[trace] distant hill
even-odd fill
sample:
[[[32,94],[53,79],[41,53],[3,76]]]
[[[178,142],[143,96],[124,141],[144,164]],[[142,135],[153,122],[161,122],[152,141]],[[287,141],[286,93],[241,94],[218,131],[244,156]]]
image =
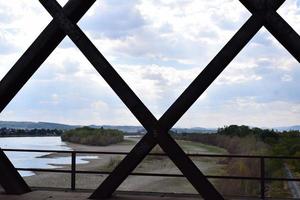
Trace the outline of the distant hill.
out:
[[[0,121],[0,128],[4,128],[21,129],[48,129],[52,130],[54,129],[65,130],[69,130],[81,127],[83,126],[78,125],[69,125],[56,123],[44,122],[26,122],[8,121]],[[99,128],[103,127],[105,129],[115,129],[128,133],[141,133],[146,132],[144,128],[140,126],[123,126],[103,125],[89,125],[89,127],[94,128]]]
[[[49,129],[54,130],[52,129],[67,130],[73,129],[78,127],[80,126],[74,126],[62,124],[57,123],[41,122],[25,122],[7,121],[0,121],[0,128],[4,128],[21,129]]]
[[[70,125],[57,123],[45,122],[29,122],[7,121],[0,121],[0,128],[24,129],[49,129],[51,130],[55,129],[62,130],[69,130],[77,128],[82,127],[81,125]],[[142,126],[110,125],[89,125],[89,127],[95,128],[99,128],[103,127],[105,129],[115,129],[119,130],[128,134],[135,134],[139,133],[141,134],[146,133],[146,131]],[[214,133],[218,130],[215,128],[193,127],[191,128],[172,128],[172,131],[179,133]],[[300,132],[300,125],[296,125],[292,126],[284,126],[280,127],[268,128],[269,129],[273,129],[281,132],[284,131],[295,130],[299,130]]]
[[[54,130],[52,129],[65,130],[69,130],[81,127],[83,126],[78,125],[69,125],[57,123],[43,122],[27,122],[7,121],[0,121],[0,128],[24,129],[47,129]],[[105,129],[116,129],[125,132],[129,134],[135,134],[139,133],[141,134],[146,133],[145,129],[141,126],[129,126],[109,125],[89,125],[89,127],[94,128],[99,128],[103,127]],[[200,133],[198,132],[205,133],[211,133],[216,132],[216,129],[209,129],[201,127],[195,127],[191,128],[173,128],[172,131],[179,133]]]
[[[274,130],[280,131],[280,132],[284,131],[295,130],[300,131],[300,125],[295,125],[293,126],[279,127],[274,128]]]

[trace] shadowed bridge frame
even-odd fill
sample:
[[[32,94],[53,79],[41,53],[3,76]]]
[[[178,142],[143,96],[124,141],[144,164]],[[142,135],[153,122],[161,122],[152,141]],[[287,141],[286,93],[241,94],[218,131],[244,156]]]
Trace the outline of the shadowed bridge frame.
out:
[[[171,137],[168,132],[174,125],[235,57],[264,25],[290,53],[300,62],[300,37],[276,11],[284,2],[284,0],[240,0],[243,5],[253,14],[233,37],[172,105],[163,115],[158,121],[154,116],[129,87],[104,57],[76,24],[79,19],[94,1],[74,0],[70,0],[64,9],[54,0],[40,0],[43,5],[54,19],[46,29],[52,24],[51,35],[45,30],[8,73],[0,83],[0,107],[2,111],[5,107],[44,61],[67,34],[95,68],[130,110],[148,132],[115,169],[112,173],[95,191],[90,198],[109,198],[118,187],[147,155],[157,143],[161,147],[204,199],[213,199],[218,200],[224,199],[196,166],[186,155],[180,147]],[[66,7],[73,4],[80,4],[84,7],[74,19]],[[30,66],[29,60],[34,63],[34,67],[23,65],[17,65],[20,60]],[[37,51],[39,47],[39,42],[43,44],[47,43],[41,51]],[[6,171],[0,171],[0,176]],[[48,45],[54,41],[54,44]],[[18,77],[21,78],[19,82]]]

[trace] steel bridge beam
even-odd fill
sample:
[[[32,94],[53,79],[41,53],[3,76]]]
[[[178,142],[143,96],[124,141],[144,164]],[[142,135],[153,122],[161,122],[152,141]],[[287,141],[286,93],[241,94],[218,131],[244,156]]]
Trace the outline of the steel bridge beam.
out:
[[[147,131],[147,133],[125,158],[121,162],[112,173],[96,190],[90,198],[108,198],[158,143],[161,147],[205,200],[206,199],[222,200],[223,198],[210,182],[206,178],[168,133],[173,126],[221,73],[246,45],[260,29],[264,25],[290,53],[300,62],[300,37],[281,17],[276,11],[284,2],[284,0],[240,0],[243,5],[253,14],[224,47],[163,115],[158,121],[154,116],[104,57],[75,23],[79,20],[95,1],[70,0],[63,9],[55,0],[40,0],[43,5],[53,17],[54,19],[29,48],[2,80],[0,83],[0,111],[2,111],[11,100],[45,60],[57,46],[67,34],[76,45],[134,115]],[[15,174],[9,176],[13,177],[17,172],[8,159],[0,155],[0,162],[7,163],[3,166],[8,168]],[[0,169],[0,179],[4,171]],[[15,176],[12,180],[18,180]]]
[[[159,125],[157,128],[157,120],[114,69],[110,64],[86,36],[79,27],[74,24],[68,19],[58,3],[54,0],[42,0],[41,2],[54,19],[82,52],[85,56],[120,98],[147,130],[150,137],[157,141],[151,145],[150,145],[147,151],[152,149],[154,145],[158,143],[169,156],[175,164],[182,172],[192,184],[199,193],[206,199],[222,200],[223,198],[213,186],[205,177],[193,162],[188,158],[180,147],[171,137],[167,132],[161,131]],[[92,198],[98,198],[109,197],[115,189],[109,185],[109,187],[99,192],[95,192]],[[114,184],[120,184],[116,180]],[[142,156],[144,157],[148,154],[144,154]],[[141,148],[146,148],[146,145]]]
[[[49,24],[9,71],[0,82],[0,113],[21,89],[23,86],[37,70],[40,66],[59,44],[64,39],[65,35],[54,21],[53,19]],[[0,154],[0,183],[7,193],[16,194],[24,193],[30,191],[30,189],[9,160],[2,151]],[[70,0],[63,8],[66,14],[72,22],[77,23],[93,4],[95,0],[84,1]]]
[[[23,194],[31,191],[31,190],[19,173],[16,170],[8,158],[2,150],[0,147],[0,184],[3,188],[7,194]]]

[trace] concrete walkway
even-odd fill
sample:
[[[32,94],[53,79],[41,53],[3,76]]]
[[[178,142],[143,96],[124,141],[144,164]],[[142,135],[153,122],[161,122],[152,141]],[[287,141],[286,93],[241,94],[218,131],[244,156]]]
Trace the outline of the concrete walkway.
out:
[[[294,198],[298,198],[299,200],[300,196],[300,189],[298,183],[298,182],[289,181],[288,184],[289,187],[292,194]],[[284,167],[284,169],[286,173],[287,177],[292,179],[295,178],[292,173],[287,164],[285,162]]]
[[[0,200],[87,200],[91,193],[91,191],[87,192],[88,191],[79,191],[73,192],[69,191],[45,190],[38,190],[22,195],[6,195],[0,192]],[[154,193],[132,192],[117,192],[117,194],[108,200],[201,200],[200,195],[186,195],[166,194]],[[259,198],[224,198],[227,200],[259,200]]]
[[[0,200],[81,200],[88,199],[88,198],[91,193],[81,192],[74,192],[54,191],[35,191],[22,195],[8,195],[0,194]],[[199,200],[199,196],[198,198],[194,197],[189,197],[185,196],[181,197],[168,196],[156,195],[138,194],[140,195],[121,194],[117,194],[117,195],[111,198],[110,200],[156,200],[160,199],[167,200],[175,199],[173,200]]]

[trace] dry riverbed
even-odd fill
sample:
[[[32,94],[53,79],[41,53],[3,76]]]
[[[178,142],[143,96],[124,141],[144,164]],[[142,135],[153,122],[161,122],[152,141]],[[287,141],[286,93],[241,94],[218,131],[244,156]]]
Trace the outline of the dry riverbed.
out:
[[[195,193],[195,191],[188,181],[184,178],[147,177],[135,176],[131,176],[117,189],[122,190],[149,191],[162,192]],[[69,188],[71,183],[70,178],[70,174],[58,173],[37,173],[36,175],[25,178],[30,186],[47,187],[54,187]],[[137,167],[136,172],[161,173],[180,173],[176,166],[166,157],[148,157]],[[98,159],[90,159],[88,164],[77,164],[77,170],[108,171],[112,170],[123,157],[116,155],[97,155]],[[108,151],[129,152],[138,141],[138,138],[130,138],[121,143],[107,146],[107,147],[79,145],[80,144],[67,143],[67,146],[74,150],[83,151]],[[204,174],[219,175],[224,173],[224,168],[219,159],[211,158],[192,158],[195,163]],[[186,152],[191,153],[218,153],[223,154],[227,151],[216,147],[209,146],[194,142],[182,141],[177,141]],[[94,189],[107,177],[104,175],[98,175],[76,174],[76,188]],[[56,157],[69,156],[71,155],[51,154],[46,157]],[[70,166],[62,165],[64,166],[57,166],[61,169],[70,169]],[[91,157],[96,155],[87,155]]]

